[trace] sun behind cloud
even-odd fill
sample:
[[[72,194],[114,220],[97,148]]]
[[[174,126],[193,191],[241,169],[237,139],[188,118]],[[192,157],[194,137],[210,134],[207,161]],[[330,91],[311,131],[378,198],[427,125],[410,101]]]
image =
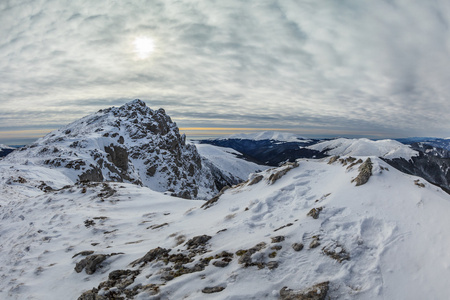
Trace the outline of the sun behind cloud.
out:
[[[148,37],[136,37],[133,42],[134,47],[134,51],[137,55],[139,59],[145,59],[149,57],[154,50],[154,40]]]

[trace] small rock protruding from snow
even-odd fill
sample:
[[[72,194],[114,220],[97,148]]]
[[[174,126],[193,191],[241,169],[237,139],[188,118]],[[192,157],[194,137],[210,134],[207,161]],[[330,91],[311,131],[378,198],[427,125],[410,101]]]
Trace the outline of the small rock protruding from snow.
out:
[[[293,247],[294,251],[298,251],[297,252],[302,250],[304,247],[305,246],[301,243],[294,243],[293,245],[292,243],[292,249]]]
[[[288,287],[283,287],[280,291],[280,295],[279,300],[307,300],[305,299],[312,300],[323,300],[326,298],[329,288],[329,281],[323,282],[301,291],[296,291],[286,288]]]
[[[307,216],[310,216],[315,219],[318,219],[319,215],[323,208],[324,207],[320,207],[316,208],[313,208],[308,212]]]

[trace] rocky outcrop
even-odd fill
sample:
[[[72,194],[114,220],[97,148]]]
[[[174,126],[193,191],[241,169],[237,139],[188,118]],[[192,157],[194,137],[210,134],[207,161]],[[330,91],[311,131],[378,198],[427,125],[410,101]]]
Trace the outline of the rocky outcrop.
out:
[[[102,110],[85,117],[47,135],[33,144],[23,148],[7,157],[11,162],[21,162],[28,160],[37,165],[43,165],[53,168],[58,168],[72,179],[79,182],[94,181],[105,181],[128,182],[140,185],[144,185],[154,190],[167,193],[171,195],[189,199],[197,198],[206,199],[214,195],[223,185],[237,183],[235,178],[228,178],[218,170],[214,170],[203,164],[195,146],[187,143],[185,136],[180,134],[177,126],[166,113],[164,109],[152,110],[141,100],[134,100],[120,107],[114,107]]]
[[[370,158],[368,158],[360,165],[359,169],[359,173],[357,177],[352,180],[352,182],[356,182],[356,186],[359,186],[364,184],[368,182],[369,179],[372,174],[372,162]]]

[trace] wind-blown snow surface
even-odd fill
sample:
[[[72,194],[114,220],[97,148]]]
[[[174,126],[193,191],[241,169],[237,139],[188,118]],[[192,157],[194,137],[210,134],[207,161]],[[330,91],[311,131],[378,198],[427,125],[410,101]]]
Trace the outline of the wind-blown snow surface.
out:
[[[450,275],[450,239],[447,232],[450,227],[450,196],[421,179],[398,172],[376,157],[371,157],[373,164],[372,175],[366,185],[356,186],[350,181],[358,175],[358,164],[349,169],[338,162],[329,165],[327,160],[300,160],[299,165],[282,176],[289,166],[264,171],[261,176],[253,175],[251,181],[227,190],[207,209],[200,207],[206,202],[169,197],[142,187],[125,183],[73,184],[71,180],[55,170],[34,166],[17,166],[1,164],[0,229],[2,240],[0,247],[0,299],[74,299],[107,279],[112,270],[135,270],[140,272],[128,288],[161,284],[157,296],[149,296],[149,291],[141,290],[136,299],[277,299],[282,287],[298,290],[329,280],[328,296],[332,299],[447,299],[450,294],[448,282]],[[206,253],[199,252],[192,257],[194,261],[185,265],[189,269],[202,258],[210,263],[201,270],[164,281],[164,268],[173,268],[173,263],[156,260],[131,266],[131,262],[142,257],[150,250],[159,247],[170,249],[170,254],[189,254],[185,241],[200,235],[208,235],[212,237],[205,245]],[[73,255],[87,249],[99,254],[124,253],[108,257],[94,274],[76,273],[73,267],[85,257]],[[239,250],[248,249],[262,242],[267,243],[249,258],[253,264],[245,267],[235,253]],[[223,251],[234,253],[231,262],[223,268],[214,266],[215,256]],[[209,296],[201,292],[203,288],[217,286],[225,289]],[[311,209],[323,207],[316,219],[306,215]],[[291,246],[295,243],[304,243],[304,249],[297,252]],[[54,191],[43,192],[41,181],[45,181]],[[269,261],[277,261],[278,268],[268,269]],[[277,243],[271,243],[271,237],[282,236]],[[315,248],[309,246],[314,240],[321,245]]]
[[[361,139],[353,139],[339,138],[332,140],[323,142],[309,146],[307,148],[323,152],[329,155],[367,156],[373,156],[382,157],[387,159],[404,158],[408,160],[412,157],[418,155],[417,151],[413,150],[408,146],[393,140],[379,140],[375,141],[363,138]]]
[[[246,133],[241,133],[235,134],[220,138],[221,139],[238,139],[261,140],[272,140],[286,142],[308,142],[309,140],[296,134],[287,132],[269,131],[262,131],[264,132]]]

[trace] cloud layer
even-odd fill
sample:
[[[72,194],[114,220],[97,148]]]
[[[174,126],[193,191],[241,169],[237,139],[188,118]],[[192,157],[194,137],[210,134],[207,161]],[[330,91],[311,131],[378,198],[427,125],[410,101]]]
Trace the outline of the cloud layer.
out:
[[[450,136],[450,100],[450,55],[450,2],[444,0],[426,1],[386,0],[375,1],[293,0],[265,1],[178,1],[174,0],[104,1],[19,0],[0,2],[0,131],[57,127],[98,109],[140,98],[153,108],[164,107],[181,127],[261,127],[288,128],[314,132],[325,131],[374,136]],[[135,37],[148,37],[154,40],[155,50],[147,59],[139,59],[133,47]]]

